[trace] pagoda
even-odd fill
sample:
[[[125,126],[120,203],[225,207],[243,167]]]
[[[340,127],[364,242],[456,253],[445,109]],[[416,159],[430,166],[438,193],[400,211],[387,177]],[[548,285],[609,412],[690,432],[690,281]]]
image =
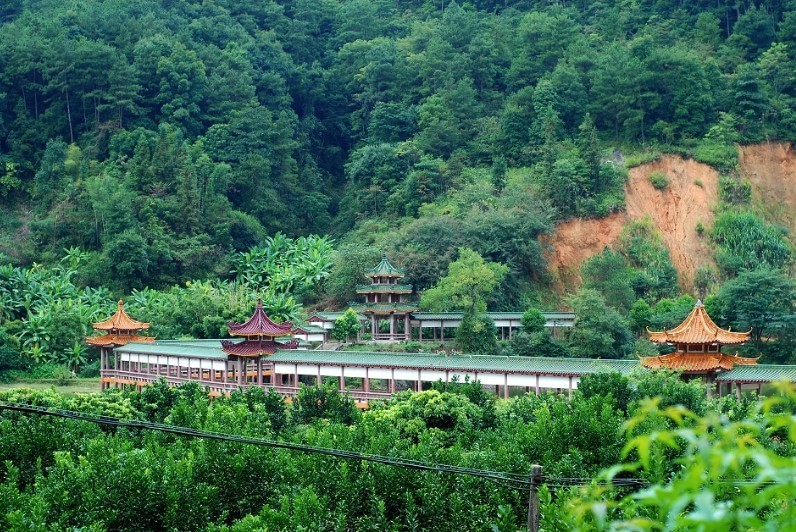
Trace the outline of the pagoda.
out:
[[[262,386],[263,370],[263,356],[274,354],[277,349],[295,349],[299,347],[299,342],[295,339],[285,342],[276,342],[277,337],[291,336],[293,328],[292,322],[275,323],[264,312],[261,299],[258,299],[257,305],[253,314],[245,323],[229,323],[229,334],[235,336],[241,336],[246,338],[241,342],[234,342],[230,340],[221,340],[222,351],[238,362],[238,382],[241,386],[248,381],[249,373],[247,368],[251,362],[256,363],[255,383]]]
[[[721,353],[721,348],[726,345],[741,345],[749,340],[750,332],[734,332],[720,328],[712,320],[707,313],[702,302],[698,300],[694,308],[681,324],[672,329],[658,332],[647,329],[651,341],[657,344],[673,345],[677,349],[673,353],[652,357],[641,357],[642,366],[652,369],[667,369],[679,371],[684,374],[705,376],[708,386],[709,396],[712,391],[712,382],[717,373],[731,370],[736,365],[755,365],[758,358],[749,358]]]
[[[134,320],[125,312],[124,307],[123,300],[118,300],[118,308],[116,313],[105,321],[92,324],[94,331],[104,331],[104,334],[85,338],[87,343],[102,348],[111,348],[125,345],[131,342],[153,342],[156,338],[137,335],[137,331],[148,329],[151,324]]]
[[[120,359],[115,356],[112,360],[110,354],[115,347],[123,346],[129,343],[154,343],[155,337],[141,336],[136,332],[149,329],[150,324],[132,319],[125,311],[123,301],[119,299],[117,312],[105,321],[92,324],[94,331],[103,331],[104,334],[85,338],[87,343],[100,348],[100,371],[111,369],[111,365],[118,366]],[[101,389],[105,390],[111,381],[101,379]]]
[[[412,293],[412,285],[399,282],[405,277],[404,270],[393,266],[389,261],[385,252],[377,266],[365,272],[365,276],[370,279],[371,284],[360,285],[356,286],[356,292],[365,296],[365,304],[351,304],[356,311],[370,318],[371,326],[371,335],[374,340],[398,341],[411,339],[410,314],[420,309],[416,303],[405,301],[405,297]],[[380,324],[382,320],[389,320],[389,333],[380,333]]]

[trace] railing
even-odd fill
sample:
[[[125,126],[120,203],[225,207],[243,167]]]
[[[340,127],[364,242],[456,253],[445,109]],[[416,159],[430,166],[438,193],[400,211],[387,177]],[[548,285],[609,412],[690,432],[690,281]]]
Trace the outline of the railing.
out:
[[[292,386],[246,383],[241,386],[236,382],[220,382],[216,380],[201,379],[173,376],[161,375],[123,370],[111,370],[101,370],[101,379],[116,379],[112,381],[124,384],[146,385],[155,383],[163,378],[169,386],[178,386],[190,382],[195,382],[207,388],[212,393],[226,394],[242,388],[257,387],[267,390],[273,390],[283,396],[292,398],[296,397],[300,388]],[[351,398],[358,402],[368,402],[389,399],[392,394],[382,391],[344,390]]]

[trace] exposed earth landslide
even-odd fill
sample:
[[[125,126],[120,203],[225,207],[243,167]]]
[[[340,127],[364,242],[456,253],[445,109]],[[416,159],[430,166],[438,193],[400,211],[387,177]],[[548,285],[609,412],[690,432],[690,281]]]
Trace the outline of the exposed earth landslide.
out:
[[[631,168],[626,186],[626,210],[598,220],[573,219],[559,225],[548,240],[549,248],[547,255],[549,271],[554,274],[559,291],[571,291],[581,283],[579,268],[583,261],[600,252],[607,246],[615,246],[625,225],[633,221],[649,217],[667,245],[684,290],[692,290],[695,271],[701,266],[714,263],[707,232],[713,223],[715,207],[718,201],[718,172],[710,166],[675,155],[665,155],[660,160]],[[766,143],[739,147],[739,164],[741,176],[749,180],[752,186],[752,195],[756,210],[763,213],[768,221],[782,225],[789,230],[791,235],[796,235],[796,155],[791,144]],[[671,181],[664,190],[655,190],[648,176],[655,171],[664,173]],[[705,230],[701,236],[696,229],[700,223]]]

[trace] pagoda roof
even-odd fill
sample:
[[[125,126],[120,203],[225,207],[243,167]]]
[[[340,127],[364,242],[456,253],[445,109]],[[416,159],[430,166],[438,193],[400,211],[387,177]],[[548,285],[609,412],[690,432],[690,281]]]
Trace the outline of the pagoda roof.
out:
[[[115,347],[119,346],[123,346],[129,343],[150,343],[155,341],[155,337],[146,337],[133,334],[114,334],[110,333],[92,337],[86,337],[85,339],[88,344],[99,347],[104,347],[111,346]]]
[[[641,366],[652,369],[668,369],[690,373],[702,373],[721,370],[729,371],[736,365],[757,365],[757,358],[748,358],[719,353],[702,354],[677,352],[653,357],[641,357]]]
[[[365,277],[402,277],[406,274],[403,269],[393,266],[389,261],[386,253],[384,253],[381,260],[377,266],[371,269],[365,271]]]
[[[255,335],[259,335],[273,337],[286,335],[290,334],[293,326],[292,322],[275,323],[264,312],[261,299],[258,299],[256,308],[252,316],[246,322],[241,324],[232,322],[229,323],[229,334],[242,336]]]
[[[222,351],[227,354],[246,357],[250,357],[274,354],[277,349],[295,349],[299,347],[299,343],[296,339],[288,342],[276,342],[270,339],[268,340],[247,340],[235,343],[229,340],[221,340]]]
[[[364,303],[352,303],[350,306],[358,313],[388,314],[397,313],[410,313],[415,312],[420,309],[417,303],[411,303],[395,302],[391,303],[379,302],[368,302]]]
[[[95,330],[104,330],[108,331],[115,330],[128,330],[128,331],[144,329],[148,329],[151,323],[140,322],[131,318],[124,310],[123,300],[121,298],[118,302],[118,309],[116,313],[105,321],[94,323],[92,325]]]
[[[681,324],[672,329],[658,332],[647,330],[652,342],[660,344],[702,344],[735,345],[742,344],[748,341],[751,330],[747,332],[733,332],[720,328],[714,323],[705,310],[704,305],[698,300],[694,308]]]
[[[360,294],[381,293],[385,293],[408,294],[412,292],[412,284],[399,284],[377,283],[367,285],[356,285],[356,293]]]

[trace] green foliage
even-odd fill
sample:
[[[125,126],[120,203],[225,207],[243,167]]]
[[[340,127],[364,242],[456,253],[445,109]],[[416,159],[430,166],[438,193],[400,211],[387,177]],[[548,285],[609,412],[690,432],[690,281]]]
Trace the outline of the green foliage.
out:
[[[627,414],[633,393],[630,379],[616,372],[606,372],[604,373],[596,373],[582,376],[579,381],[578,386],[578,391],[586,398],[601,396],[604,397],[612,397],[615,401],[616,407]]]
[[[745,269],[749,270],[764,266],[775,268],[781,268],[789,264],[793,254],[791,247],[776,228],[768,225],[757,215],[749,211],[728,210],[719,214],[716,218],[710,233],[713,241],[717,246],[716,262],[726,275],[733,276]]]
[[[631,325],[631,327],[636,334],[641,334],[650,324],[654,314],[653,310],[647,302],[643,299],[638,299],[632,306],[629,314]]]
[[[356,285],[362,284],[365,271],[378,263],[381,253],[377,248],[358,243],[343,243],[332,253],[331,260],[330,273],[324,285],[325,293],[331,305],[338,306],[346,305],[356,299]]]
[[[650,217],[633,222],[624,228],[620,238],[619,252],[627,258],[630,266],[635,270],[631,272],[631,285],[637,298],[643,298],[654,301],[664,297],[672,297],[678,293],[678,274],[672,263],[668,248],[659,232],[655,228]]]
[[[320,386],[307,386],[300,389],[293,403],[293,410],[296,421],[300,423],[311,423],[317,420],[325,419],[339,423],[350,424],[356,421],[360,416],[353,399],[347,395],[343,395],[335,385],[329,384]]]
[[[663,370],[641,371],[633,374],[633,392],[630,399],[638,404],[649,398],[658,398],[658,403],[662,408],[676,406],[683,407],[701,416],[706,411],[706,392],[704,384],[698,380],[686,381],[682,380],[680,374]]]
[[[654,311],[649,320],[650,329],[659,331],[666,328],[669,329],[679,325],[694,308],[695,301],[693,297],[688,294],[685,294],[676,299],[666,298],[659,300],[654,307]]]
[[[456,441],[457,436],[469,435],[482,425],[483,411],[475,405],[463,394],[431,390],[418,393],[409,393],[403,392],[370,415],[377,423],[385,423],[397,428],[402,437],[417,443],[423,434],[432,437],[444,444],[451,444]]]
[[[254,247],[248,251],[238,254],[234,264],[236,277],[250,289],[279,293],[291,292],[300,295],[317,288],[329,275],[331,267],[332,240],[325,236],[321,237],[314,235],[292,239],[278,232],[274,237],[267,237],[263,245]]]
[[[596,290],[582,289],[577,293],[569,298],[568,303],[577,315],[569,340],[569,348],[573,356],[588,358],[623,358],[628,356],[633,348],[633,337],[629,327],[624,318],[615,310],[608,307],[604,298]]]
[[[707,164],[723,172],[729,172],[735,170],[738,164],[738,150],[736,146],[732,144],[725,144],[712,139],[707,139],[697,145],[693,152],[693,158],[697,161]]]
[[[668,176],[664,173],[659,171],[654,171],[656,172],[651,172],[648,176],[649,181],[656,190],[664,190],[669,186],[670,180]]]
[[[646,372],[628,378],[609,373],[584,377],[572,399],[551,394],[527,395],[500,402],[478,382],[435,383],[434,389],[419,393],[403,392],[361,414],[354,408],[342,408],[357,417],[341,425],[321,397],[313,423],[304,424],[295,404],[288,413],[283,397],[254,388],[211,401],[196,384],[169,389],[163,382],[139,391],[111,392],[65,398],[56,393],[21,390],[0,393],[1,401],[69,409],[129,419],[161,419],[205,430],[420,461],[527,475],[532,463],[543,462],[548,477],[593,477],[603,468],[609,477],[624,469],[651,481],[661,505],[676,497],[656,487],[690,480],[677,494],[692,497],[696,489],[713,490],[717,500],[743,504],[739,498],[758,497],[757,490],[722,485],[718,479],[746,480],[763,474],[775,482],[757,486],[774,499],[756,498],[774,519],[790,504],[782,481],[793,476],[784,460],[793,454],[792,399],[776,397],[763,403],[726,397],[712,403],[704,418],[685,412],[678,404],[705,409],[704,389],[669,374]],[[143,527],[151,528],[229,530],[314,528],[345,529],[350,522],[359,529],[487,529],[493,524],[518,527],[527,509],[527,494],[475,478],[279,449],[268,450],[232,442],[203,440],[150,431],[105,430],[100,426],[72,420],[5,412],[0,420],[0,522],[3,527],[80,528],[91,529]],[[540,490],[543,522],[570,527],[584,519],[590,524],[592,502],[607,505],[606,519],[659,518],[644,489],[631,493],[587,486],[578,492],[559,489],[554,500],[546,487]],[[135,498],[109,498],[107,493],[136,492]],[[723,468],[721,477],[708,472],[707,464]],[[659,391],[665,398],[648,401],[643,398]],[[620,400],[629,406],[630,421],[619,407]],[[738,451],[756,454],[732,462]],[[133,406],[138,404],[151,404],[146,415]],[[664,448],[669,441],[677,441],[679,449]],[[658,436],[674,431],[683,438]],[[671,514],[678,519],[690,514],[679,511]],[[778,466],[764,472],[765,463]]]
[[[743,528],[787,527],[792,520],[794,484],[792,460],[772,446],[791,448],[795,445],[792,412],[793,391],[788,397],[773,397],[758,404],[753,415],[737,420],[713,413],[703,417],[684,407],[667,406],[655,400],[648,400],[626,425],[630,439],[622,452],[624,462],[604,471],[600,477],[609,481],[621,474],[651,475],[658,466],[657,462],[666,452],[677,452],[677,469],[667,478],[653,478],[651,486],[639,492],[618,496],[616,501],[606,505],[606,498],[613,498],[610,490],[595,484],[586,489],[572,501],[574,526],[583,529],[635,527],[648,530],[663,522],[673,528],[728,530]],[[770,434],[784,430],[780,444],[774,444]],[[658,430],[644,429],[650,426],[664,426]]]
[[[487,355],[492,355],[497,354],[498,349],[497,340],[497,330],[492,320],[484,314],[477,314],[470,310],[464,313],[460,324],[456,331],[456,340],[458,348],[463,352],[468,354]]]
[[[737,179],[725,176],[721,176],[719,180],[719,189],[721,200],[730,205],[749,205],[751,198],[751,184],[748,180],[742,179]]]
[[[434,288],[424,291],[421,300],[421,307],[427,310],[436,311],[463,310],[471,314],[486,311],[486,299],[502,280],[508,271],[507,267],[498,263],[488,263],[476,252],[467,248],[459,248],[459,259],[449,264],[448,273]]]
[[[349,337],[354,336],[358,333],[361,327],[357,313],[349,307],[341,317],[336,320],[331,333],[334,338],[343,341],[347,341]]]
[[[627,267],[625,257],[607,247],[601,253],[593,256],[586,260],[581,267],[581,272],[584,279],[584,288],[596,290],[605,298],[606,304],[623,312],[627,312],[634,298],[634,293],[631,283],[631,270]]]
[[[749,271],[745,271],[723,285],[718,295],[717,305],[721,307],[721,313],[717,316],[722,322],[730,324],[735,330],[744,331],[751,329],[755,351],[760,352],[766,340],[775,341],[781,334],[787,339],[796,325],[792,318],[796,296],[796,287],[793,281],[780,271],[764,268]]]
[[[546,319],[543,313],[538,309],[530,306],[523,314],[521,320],[522,330],[525,332],[530,334],[542,332],[545,330]]]

